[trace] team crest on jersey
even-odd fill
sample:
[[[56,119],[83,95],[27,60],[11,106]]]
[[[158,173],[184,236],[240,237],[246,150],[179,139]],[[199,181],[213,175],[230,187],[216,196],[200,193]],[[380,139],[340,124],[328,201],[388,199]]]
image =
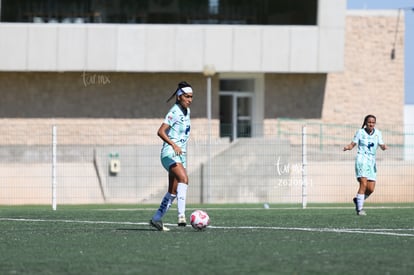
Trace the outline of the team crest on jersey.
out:
[[[368,149],[371,150],[371,147],[375,146],[374,145],[374,143],[373,142],[369,142],[368,145]]]

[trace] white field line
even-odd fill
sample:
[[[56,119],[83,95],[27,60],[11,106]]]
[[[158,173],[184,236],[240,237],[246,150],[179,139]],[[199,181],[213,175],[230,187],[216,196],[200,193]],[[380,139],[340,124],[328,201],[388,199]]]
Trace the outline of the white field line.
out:
[[[319,232],[344,233],[359,234],[363,234],[386,235],[393,236],[414,237],[414,233],[399,233],[394,231],[414,231],[414,228],[403,229],[401,228],[393,229],[389,228],[377,229],[345,228],[318,228],[284,227],[276,227],[254,226],[209,226],[210,229],[240,230],[246,229],[249,230],[267,230],[290,231],[296,231]],[[0,221],[6,221],[29,222],[59,222],[66,223],[101,224],[110,224],[133,225],[144,225],[148,226],[148,222],[123,222],[101,221],[70,220],[59,220],[37,219],[9,218],[0,218]],[[176,224],[164,224],[170,226],[176,226]]]
[[[246,229],[269,230],[276,230],[297,231],[320,232],[344,233],[352,233],[367,234],[384,235],[399,236],[403,236],[414,237],[414,232],[413,234],[407,233],[403,233],[385,232],[388,231],[414,231],[414,228],[406,229],[359,229],[347,228],[349,229],[343,228],[308,228],[286,227],[270,227],[248,226],[229,227],[217,226],[209,226],[209,228],[224,229]]]

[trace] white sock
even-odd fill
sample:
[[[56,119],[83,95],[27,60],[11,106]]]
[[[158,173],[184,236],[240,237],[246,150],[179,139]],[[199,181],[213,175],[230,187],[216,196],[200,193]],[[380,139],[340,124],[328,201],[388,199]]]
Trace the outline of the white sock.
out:
[[[167,192],[162,200],[162,201],[159,208],[156,212],[152,218],[152,220],[157,221],[161,220],[162,218],[167,212],[171,206],[173,202],[176,197],[176,195],[172,195],[171,193]]]
[[[358,194],[356,195],[357,201],[357,210],[359,211],[363,209],[363,207],[365,196],[364,194]]]
[[[184,183],[178,183],[177,190],[177,200],[178,216],[184,215],[185,217],[186,203],[186,197],[187,189],[188,185]]]

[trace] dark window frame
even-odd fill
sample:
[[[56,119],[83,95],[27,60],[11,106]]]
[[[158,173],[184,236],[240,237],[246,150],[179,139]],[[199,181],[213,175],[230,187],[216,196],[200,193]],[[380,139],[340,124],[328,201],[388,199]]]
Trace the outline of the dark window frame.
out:
[[[28,22],[79,23],[156,24],[227,24],[250,25],[317,25],[317,14],[318,0],[195,0],[114,0],[110,1],[98,0],[61,0],[57,1],[49,0],[1,0],[0,22]]]

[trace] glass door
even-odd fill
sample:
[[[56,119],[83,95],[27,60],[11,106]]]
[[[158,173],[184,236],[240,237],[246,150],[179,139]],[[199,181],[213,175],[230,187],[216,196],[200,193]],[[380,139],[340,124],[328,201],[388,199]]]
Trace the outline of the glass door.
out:
[[[236,100],[236,105],[235,107],[237,111],[236,116],[236,125],[237,137],[251,137],[252,115],[251,117],[252,103],[252,96],[250,95],[244,94],[246,95],[235,94]]]
[[[231,141],[232,139],[233,141],[233,131],[232,127],[233,123],[233,96],[230,94],[220,94],[220,104],[219,102],[220,108],[220,137],[229,137]]]

